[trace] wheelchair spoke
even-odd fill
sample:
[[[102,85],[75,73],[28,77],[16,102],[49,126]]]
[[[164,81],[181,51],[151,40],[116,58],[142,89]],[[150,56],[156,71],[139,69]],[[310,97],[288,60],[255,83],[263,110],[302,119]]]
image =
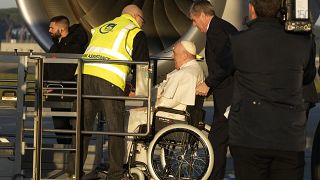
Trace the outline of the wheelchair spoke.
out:
[[[176,129],[171,131],[164,134],[158,138],[156,145],[153,150],[152,163],[156,173],[160,179],[200,179],[206,171],[208,166],[209,158],[209,154],[206,146],[199,136],[195,133],[186,129]]]

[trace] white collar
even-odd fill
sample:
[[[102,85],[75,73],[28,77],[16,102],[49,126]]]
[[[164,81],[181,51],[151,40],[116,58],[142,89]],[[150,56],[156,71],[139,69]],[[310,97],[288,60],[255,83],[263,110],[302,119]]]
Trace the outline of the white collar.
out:
[[[192,65],[193,64],[195,64],[193,63],[197,61],[194,59],[192,60],[191,60],[181,66],[179,70],[180,70],[184,68]]]

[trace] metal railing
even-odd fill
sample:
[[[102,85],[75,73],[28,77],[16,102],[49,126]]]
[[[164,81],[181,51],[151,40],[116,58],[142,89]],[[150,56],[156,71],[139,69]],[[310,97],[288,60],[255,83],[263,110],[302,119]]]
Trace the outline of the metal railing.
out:
[[[63,94],[64,97],[76,97],[76,130],[58,130],[54,129],[42,130],[43,102],[42,96],[61,96],[61,94],[55,93],[43,93],[43,63],[65,63],[65,60],[56,58],[52,59],[39,56],[30,56],[30,59],[35,60],[36,67],[35,86],[36,93],[35,108],[35,112],[34,139],[34,148],[29,148],[34,150],[33,174],[33,178],[37,180],[41,178],[41,159],[43,150],[54,150],[54,148],[42,148],[42,134],[44,131],[48,132],[76,133],[76,149],[59,149],[62,151],[76,151],[75,168],[75,174],[77,179],[79,179],[82,165],[82,161],[80,149],[82,140],[82,134],[108,135],[127,136],[146,136],[150,133],[151,112],[151,94],[153,66],[153,62],[138,62],[118,61],[120,60],[112,61],[113,60],[104,61],[90,60],[78,59],[78,72],[81,72],[84,63],[119,63],[124,64],[147,65],[149,66],[148,71],[149,71],[148,86],[149,91],[147,97],[136,97],[114,96],[104,96],[90,95],[82,94],[82,74],[80,73],[77,76],[77,94]],[[147,101],[147,107],[148,111],[147,116],[147,131],[144,133],[133,133],[111,132],[89,131],[81,130],[81,113],[82,99],[93,99],[107,99],[126,100],[130,100]],[[56,89],[62,89],[67,90],[67,88],[53,88]],[[60,116],[65,116],[65,112]],[[75,113],[69,114],[71,117]],[[30,128],[25,130],[31,130]]]
[[[20,53],[19,56],[8,55],[0,56],[0,62],[18,63],[18,74],[17,79],[2,79],[0,82],[7,82],[11,83],[16,82],[16,85],[0,85],[0,89],[6,89],[17,90],[17,103],[16,107],[17,113],[16,126],[17,130],[15,134],[16,138],[14,146],[15,168],[15,175],[22,175],[21,163],[22,157],[26,150],[34,150],[33,163],[33,171],[32,175],[35,180],[41,179],[41,166],[43,151],[76,151],[75,174],[79,180],[82,164],[80,149],[82,140],[81,134],[102,135],[133,136],[146,136],[150,133],[151,115],[151,89],[156,72],[156,63],[153,62],[160,59],[155,57],[151,58],[150,62],[113,61],[111,60],[105,61],[81,59],[81,55],[74,55],[66,54],[58,55],[64,58],[52,58],[52,54],[31,55],[27,53]],[[81,72],[84,63],[118,63],[132,65],[148,65],[148,96],[144,97],[110,96],[102,96],[82,94],[82,74],[80,73],[77,76],[76,82],[70,81],[47,81],[46,83],[76,84],[77,88],[63,87],[44,87],[43,74],[44,65],[50,63],[78,64],[78,72]],[[143,101],[147,101],[147,128],[146,132],[142,133],[87,131],[81,129],[81,106],[82,99],[93,99],[115,99],[122,100]],[[43,133],[62,133],[75,134],[76,138],[76,148],[51,148],[43,147]],[[42,111],[45,105],[53,106],[54,102],[44,102],[44,97],[48,96],[65,97],[72,97],[76,99],[76,112],[48,112]],[[43,121],[43,116],[51,116],[76,117],[76,126],[75,130],[56,129],[43,129],[42,125]],[[34,139],[32,147],[25,147],[24,132],[33,132]],[[30,116],[34,117],[34,128],[24,128],[24,121]],[[62,93],[47,93],[48,89],[55,90],[76,90],[77,94]],[[34,73],[34,80],[27,80],[26,77],[31,66],[35,69],[30,73]],[[27,94],[35,96],[34,102],[28,104],[25,98]],[[65,106],[70,107],[70,103],[59,102],[58,107]],[[27,106],[34,106],[33,111],[27,110]],[[161,58],[167,60],[171,58]],[[10,149],[14,147],[4,147]]]

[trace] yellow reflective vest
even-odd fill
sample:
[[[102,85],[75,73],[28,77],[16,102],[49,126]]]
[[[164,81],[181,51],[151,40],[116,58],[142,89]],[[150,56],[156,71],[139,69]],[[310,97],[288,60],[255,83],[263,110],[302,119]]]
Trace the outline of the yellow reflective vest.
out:
[[[133,17],[127,14],[124,14],[111,21],[105,23],[98,27],[93,29],[93,33],[91,41],[84,54],[82,58],[86,59],[121,60],[132,61],[133,40],[137,33],[141,31],[141,29],[139,25]],[[124,90],[125,86],[125,82],[129,71],[129,67],[125,64],[99,63],[85,63],[83,69],[83,74],[95,76],[103,79],[110,82],[115,85]]]

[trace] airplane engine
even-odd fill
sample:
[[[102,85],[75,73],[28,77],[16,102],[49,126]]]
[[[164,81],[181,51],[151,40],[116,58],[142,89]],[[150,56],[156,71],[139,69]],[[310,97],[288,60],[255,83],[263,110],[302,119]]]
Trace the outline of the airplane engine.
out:
[[[195,42],[199,53],[203,52],[205,44],[205,34],[200,32],[194,27],[192,27],[192,23],[188,16],[188,12],[193,0],[58,0],[16,0],[18,6],[24,18],[28,28],[42,48],[46,51],[51,47],[52,42],[48,32],[49,21],[53,16],[64,15],[70,19],[71,24],[77,23],[81,23],[89,33],[91,28],[95,27],[120,15],[123,8],[129,4],[135,4],[142,8],[144,14],[146,23],[143,27],[148,39],[150,54],[156,57],[171,57],[171,49],[173,44],[179,39],[190,40]],[[247,13],[247,5],[248,1],[230,0],[211,0],[215,8],[217,16],[222,17],[230,22],[237,27],[241,29],[243,20]],[[173,69],[172,62],[164,61],[158,61],[158,76],[165,75]]]
[[[142,8],[145,17],[146,23],[143,28],[147,36],[149,45],[150,55],[154,57],[171,57],[171,49],[173,44],[180,39],[194,41],[197,47],[197,53],[203,54],[205,45],[205,34],[201,33],[194,27],[192,27],[192,23],[188,16],[188,12],[191,5],[194,0],[16,0],[18,7],[19,8],[28,28],[42,48],[47,52],[52,43],[48,30],[49,22],[51,17],[59,15],[66,15],[70,20],[71,24],[78,23],[82,24],[88,32],[93,28],[120,15],[122,8],[129,4],[135,4]],[[239,30],[243,28],[244,17],[248,15],[247,8],[249,0],[210,0],[215,7],[216,15],[228,21],[237,27]],[[311,167],[312,171],[312,179],[316,180],[320,179],[320,122],[314,137]],[[317,45],[319,48],[320,24],[320,0],[309,0],[310,15],[314,26],[313,32],[316,36]],[[169,61],[158,61],[158,77],[166,74],[173,69],[173,63]]]

